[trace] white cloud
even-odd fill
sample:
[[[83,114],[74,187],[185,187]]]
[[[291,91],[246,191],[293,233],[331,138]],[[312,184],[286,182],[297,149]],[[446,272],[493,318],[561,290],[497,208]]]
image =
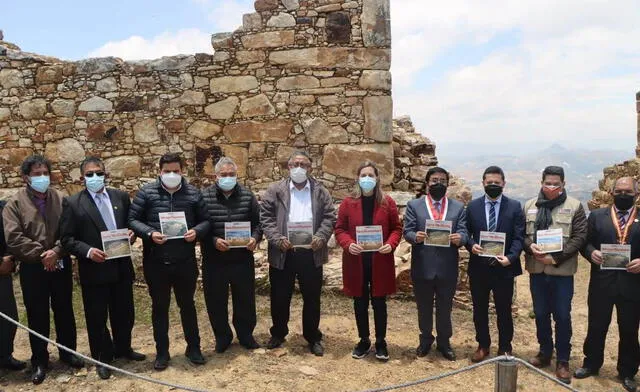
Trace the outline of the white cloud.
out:
[[[217,32],[231,32],[242,26],[242,15],[248,13],[255,12],[253,1],[241,0],[194,0],[200,2],[206,2],[204,8],[209,20],[215,25]]]

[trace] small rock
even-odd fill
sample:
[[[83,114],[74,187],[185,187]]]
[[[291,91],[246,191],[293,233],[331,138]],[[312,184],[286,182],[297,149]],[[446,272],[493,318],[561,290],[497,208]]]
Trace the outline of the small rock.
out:
[[[76,377],[86,377],[88,373],[88,371],[86,367],[84,367],[77,372],[75,374]]]
[[[61,375],[56,378],[56,382],[61,383],[67,383],[71,380],[71,376],[64,374],[62,375]]]
[[[298,370],[305,375],[310,376],[315,376],[319,374],[319,371],[316,369],[312,367],[308,366],[301,366]]]
[[[285,356],[288,352],[288,350],[284,348],[278,348],[270,351],[271,355],[272,355],[278,358]]]
[[[253,353],[256,354],[262,355],[266,354],[266,349],[262,348],[260,348],[253,350]]]

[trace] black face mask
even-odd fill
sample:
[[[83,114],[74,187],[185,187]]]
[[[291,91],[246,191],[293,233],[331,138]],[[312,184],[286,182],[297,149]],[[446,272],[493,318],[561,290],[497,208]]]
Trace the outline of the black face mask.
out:
[[[501,195],[504,188],[500,186],[495,184],[489,184],[484,187],[485,192],[490,198],[495,199]]]
[[[614,195],[614,203],[617,209],[620,210],[624,211],[628,210],[634,206],[635,199],[635,195],[621,194],[617,194],[619,195]]]
[[[442,199],[445,195],[447,190],[447,186],[443,184],[439,183],[431,185],[429,185],[428,190],[430,195],[434,200],[438,200]]]

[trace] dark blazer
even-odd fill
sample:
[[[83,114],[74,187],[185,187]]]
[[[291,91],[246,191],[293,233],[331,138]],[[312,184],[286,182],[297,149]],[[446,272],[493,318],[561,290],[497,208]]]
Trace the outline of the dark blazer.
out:
[[[606,295],[612,297],[619,295],[629,300],[636,301],[640,301],[640,274],[634,274],[619,270],[601,270],[599,265],[592,262],[591,255],[594,250],[600,250],[601,244],[618,244],[616,232],[612,222],[610,208],[601,208],[591,212],[588,221],[588,225],[587,244],[581,252],[585,258],[591,262],[591,271],[589,287],[590,291],[599,295]],[[631,259],[640,258],[640,223],[636,220],[631,223],[629,231],[627,243],[631,244]]]
[[[510,266],[504,267],[498,264],[494,266],[489,265],[490,258],[474,255],[471,251],[473,245],[479,242],[480,231],[487,231],[487,221],[485,209],[485,195],[471,201],[467,207],[467,227],[469,234],[469,239],[466,246],[470,254],[469,269],[469,275],[476,273],[490,273],[507,278],[517,276],[522,274],[522,268],[520,259],[520,255],[523,249],[523,245],[525,232],[525,217],[520,202],[509,198],[503,195],[501,200],[497,223],[496,232],[501,232],[506,233],[505,254],[511,262]]]
[[[86,257],[90,248],[102,249],[101,231],[108,230],[90,193],[86,189],[63,199],[63,210],[60,222],[61,243],[65,250],[75,256],[78,260],[80,283],[84,285],[104,284],[134,280],[134,273],[131,257],[107,260],[102,263],[97,263]],[[117,229],[126,229],[130,202],[129,195],[125,192],[116,189],[106,188],[113,208]]]
[[[409,201],[404,218],[404,237],[412,245],[411,268],[412,280],[425,279],[429,280],[437,278],[458,280],[458,263],[459,257],[458,248],[452,244],[449,248],[426,246],[422,243],[415,243],[416,231],[425,231],[425,225],[429,215],[426,205],[425,196]],[[467,244],[468,234],[466,226],[466,212],[463,204],[456,200],[447,198],[448,205],[445,220],[452,222],[452,233],[457,233],[461,235],[461,244]]]

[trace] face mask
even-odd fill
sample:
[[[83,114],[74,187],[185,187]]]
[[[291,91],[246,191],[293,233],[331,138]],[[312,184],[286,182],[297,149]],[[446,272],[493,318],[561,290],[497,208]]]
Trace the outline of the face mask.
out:
[[[364,193],[368,193],[372,191],[375,187],[377,183],[377,182],[374,178],[367,176],[365,177],[360,177],[358,181],[361,188]]]
[[[45,193],[47,190],[50,184],[50,177],[47,175],[43,175],[39,176],[34,176],[30,177],[30,184],[31,188],[37,192],[41,193]]]
[[[171,189],[176,188],[181,183],[182,177],[180,174],[174,173],[165,173],[161,175],[161,180],[165,187]]]
[[[92,192],[96,193],[103,189],[104,187],[104,183],[105,177],[103,176],[99,176],[94,174],[92,177],[85,177],[85,183],[88,190]]]
[[[617,194],[619,195],[614,195],[614,203],[617,209],[623,211],[624,211],[628,210],[632,208],[635,202],[635,196],[626,194]]]
[[[306,182],[307,178],[307,170],[301,167],[297,167],[295,168],[291,168],[290,171],[290,177],[293,182],[299,184]]]
[[[435,200],[439,200],[443,198],[446,194],[447,186],[443,184],[439,183],[436,184],[430,185],[429,186],[428,191],[430,196]]]
[[[501,195],[503,191],[503,187],[496,184],[489,184],[484,187],[485,192],[491,199],[495,199]]]
[[[235,187],[237,183],[237,177],[233,176],[234,177],[220,177],[218,180],[218,186],[224,191],[230,191],[235,188]]]
[[[545,196],[547,200],[552,200],[558,197],[562,192],[562,188],[558,186],[543,186],[542,191]]]

